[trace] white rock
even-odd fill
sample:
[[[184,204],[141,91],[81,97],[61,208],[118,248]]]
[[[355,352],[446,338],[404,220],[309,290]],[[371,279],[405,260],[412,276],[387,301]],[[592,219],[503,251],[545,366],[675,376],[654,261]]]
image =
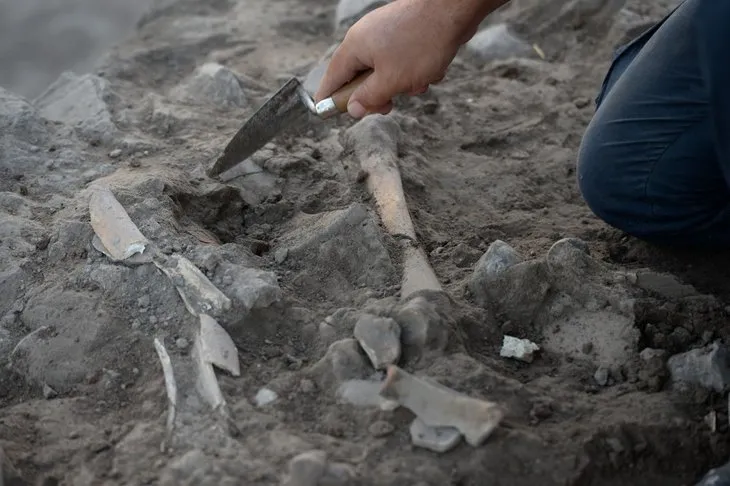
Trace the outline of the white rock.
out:
[[[530,57],[536,54],[534,48],[528,43],[514,35],[506,24],[496,24],[498,25],[489,26],[477,33],[466,45],[467,51],[484,61],[488,61],[513,57]]]
[[[540,349],[538,345],[526,339],[521,339],[505,335],[503,339],[503,344],[500,352],[500,356],[508,358],[514,358],[529,363],[533,361],[534,357],[534,353]]]
[[[458,429],[451,427],[432,427],[428,425],[420,418],[416,417],[411,424],[410,429],[411,441],[415,446],[424,448],[441,453],[447,452],[457,446],[460,441],[462,436]]]
[[[279,396],[274,391],[267,388],[261,388],[257,393],[254,399],[258,407],[263,407],[269,404],[274,402]]]

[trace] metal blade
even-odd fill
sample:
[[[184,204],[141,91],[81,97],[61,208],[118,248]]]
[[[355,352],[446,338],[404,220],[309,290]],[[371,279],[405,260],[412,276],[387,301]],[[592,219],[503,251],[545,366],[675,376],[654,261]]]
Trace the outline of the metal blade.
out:
[[[261,148],[279,133],[303,120],[311,110],[302,94],[301,84],[296,78],[292,78],[256,112],[243,125],[225,148],[223,153],[208,171],[209,177],[214,177],[238,164]]]

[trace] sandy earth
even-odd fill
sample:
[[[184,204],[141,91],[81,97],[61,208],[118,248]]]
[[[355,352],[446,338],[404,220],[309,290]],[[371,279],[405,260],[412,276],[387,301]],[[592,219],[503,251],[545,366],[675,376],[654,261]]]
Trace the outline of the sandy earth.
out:
[[[728,294],[724,255],[675,255],[652,248],[603,225],[583,204],[575,183],[575,154],[613,50],[632,29],[663,17],[671,2],[594,2],[518,2],[497,16],[544,53],[487,62],[465,49],[444,82],[422,97],[399,100],[395,114],[354,124],[345,118],[310,124],[277,139],[249,160],[245,174],[224,183],[206,178],[205,171],[245,118],[293,74],[304,78],[337,37],[334,2],[319,0],[180,0],[143,17],[136,34],[103,57],[91,77],[66,76],[33,103],[0,89],[0,475],[9,484],[116,485],[350,484],[377,485],[688,485],[727,459],[728,403],[722,389],[730,382],[721,351],[711,367],[680,367],[685,352],[727,340]],[[401,368],[473,397],[497,403],[506,413],[499,427],[478,447],[462,442],[451,451],[438,454],[412,444],[409,428],[415,416],[405,406],[390,411],[341,396],[342,384],[382,380],[353,336],[359,319],[388,316],[401,331]],[[165,264],[183,254],[232,302],[216,316],[238,347],[241,376],[216,371],[229,416],[210,410],[194,390],[193,349],[197,324],[169,278],[153,262],[114,262],[93,247],[88,200],[94,183],[108,185]],[[370,154],[396,155],[417,242],[385,230],[361,166]],[[404,255],[413,243],[424,250],[445,292],[424,291],[400,300]],[[180,393],[172,434],[167,434],[168,398],[154,338],[169,352]],[[504,335],[529,339],[543,348],[531,363],[499,356]],[[195,70],[212,61],[228,68],[207,79]],[[254,399],[264,386],[277,397],[265,405]],[[413,337],[414,329],[425,329],[425,342]]]

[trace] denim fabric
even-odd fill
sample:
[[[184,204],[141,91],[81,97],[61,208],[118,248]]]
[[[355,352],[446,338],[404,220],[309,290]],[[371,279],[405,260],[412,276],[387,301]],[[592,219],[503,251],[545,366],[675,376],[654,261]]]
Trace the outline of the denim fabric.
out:
[[[617,52],[596,100],[596,112],[585,133],[578,155],[578,183],[584,199],[593,212],[607,223],[634,236],[660,245],[675,246],[722,247],[730,243],[730,0],[686,0],[659,23]]]

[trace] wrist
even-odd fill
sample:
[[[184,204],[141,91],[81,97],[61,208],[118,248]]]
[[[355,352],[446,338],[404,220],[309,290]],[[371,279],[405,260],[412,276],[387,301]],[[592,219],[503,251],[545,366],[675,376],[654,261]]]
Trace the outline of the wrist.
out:
[[[428,3],[433,3],[433,8],[448,18],[452,28],[452,40],[457,46],[461,46],[470,40],[476,33],[479,26],[486,17],[501,6],[509,2],[511,0],[422,0]]]

